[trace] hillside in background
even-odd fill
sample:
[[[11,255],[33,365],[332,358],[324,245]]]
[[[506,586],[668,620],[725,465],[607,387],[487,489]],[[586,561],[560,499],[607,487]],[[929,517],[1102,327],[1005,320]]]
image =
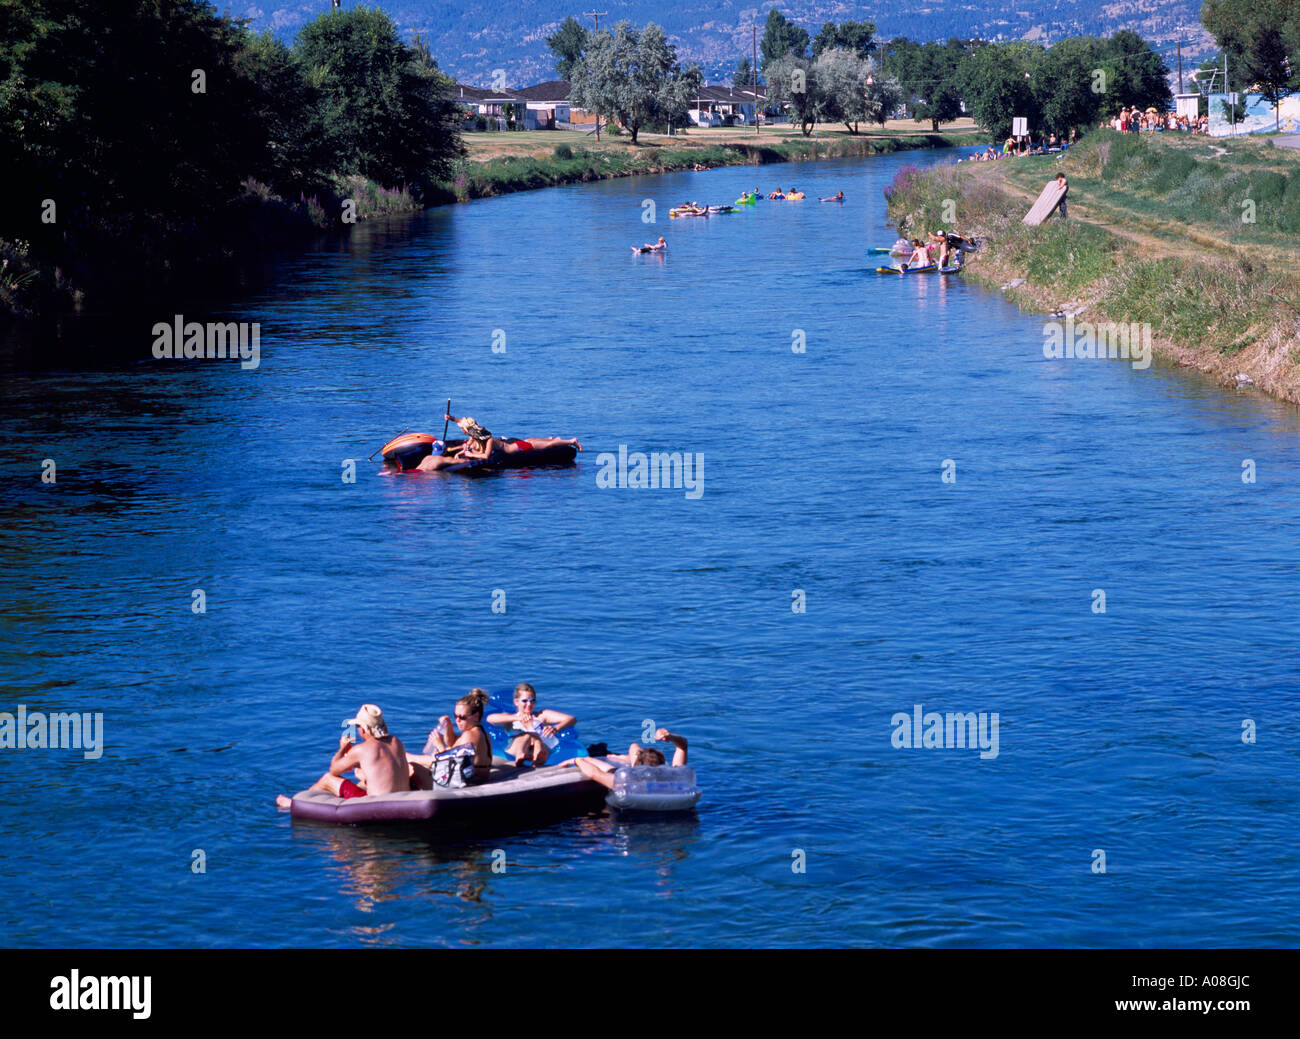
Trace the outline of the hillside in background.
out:
[[[774,6],[814,35],[825,21],[870,20],[886,38],[905,36],[919,41],[977,37],[992,40],[1027,39],[1047,43],[1072,35],[1107,35],[1122,28],[1135,31],[1157,47],[1172,69],[1179,25],[1186,26],[1182,60],[1185,72],[1216,48],[1199,23],[1200,0],[1123,0],[1099,5],[1092,0],[1019,0],[1010,11],[958,0],[938,0],[918,7],[910,0],[889,0],[869,6],[824,0],[802,0],[774,5],[714,0],[704,8],[654,0],[609,0],[594,7],[551,0],[528,0],[506,5],[477,0],[382,0],[372,4],[388,11],[405,35],[417,31],[426,37],[441,67],[462,82],[487,86],[495,69],[503,69],[509,86],[522,86],[554,78],[554,61],[544,39],[571,15],[590,25],[582,10],[600,10],[602,27],[625,18],[638,25],[652,21],[663,26],[685,62],[699,62],[707,83],[727,80],[738,59],[751,51],[751,27],[758,25],[760,40],[768,11]],[[270,29],[286,39],[330,6],[329,1],[229,5],[232,15],[251,17],[254,29]]]

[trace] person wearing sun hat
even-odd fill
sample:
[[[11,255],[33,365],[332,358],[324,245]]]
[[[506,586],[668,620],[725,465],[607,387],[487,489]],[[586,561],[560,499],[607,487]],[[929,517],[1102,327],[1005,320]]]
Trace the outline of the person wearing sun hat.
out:
[[[310,789],[325,791],[343,799],[385,794],[412,789],[411,771],[402,741],[390,733],[379,706],[364,703],[355,716],[343,722],[343,726],[356,725],[362,742],[354,745],[347,732],[342,735],[328,770]],[[353,769],[365,784],[364,788],[343,775]],[[276,803],[282,808],[289,808],[292,799],[280,794]]]
[[[459,418],[446,413],[444,418],[456,423],[469,439],[462,449],[463,457],[469,459],[489,460],[503,455],[549,448],[558,445],[573,445],[579,452],[583,448],[577,438],[546,437],[512,438],[499,438],[483,427],[473,418],[468,416]]]

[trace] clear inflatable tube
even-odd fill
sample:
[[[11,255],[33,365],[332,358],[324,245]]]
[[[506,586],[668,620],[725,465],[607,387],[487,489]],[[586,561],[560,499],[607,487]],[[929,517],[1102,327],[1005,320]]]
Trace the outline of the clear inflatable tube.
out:
[[[703,793],[697,786],[694,770],[688,766],[622,766],[614,774],[614,785],[606,800],[608,807],[627,810],[666,812],[693,810]]]

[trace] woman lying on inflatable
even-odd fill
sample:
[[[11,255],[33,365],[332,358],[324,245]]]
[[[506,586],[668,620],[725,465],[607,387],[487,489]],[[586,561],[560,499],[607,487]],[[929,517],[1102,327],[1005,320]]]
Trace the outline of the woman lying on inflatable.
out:
[[[490,460],[504,455],[543,449],[563,444],[575,446],[579,452],[583,449],[577,438],[539,437],[509,441],[496,437],[470,417],[457,418],[445,413],[445,419],[455,422],[465,434],[467,439],[460,453],[455,455],[433,454],[421,460],[417,468],[426,472],[460,464],[469,460]]]

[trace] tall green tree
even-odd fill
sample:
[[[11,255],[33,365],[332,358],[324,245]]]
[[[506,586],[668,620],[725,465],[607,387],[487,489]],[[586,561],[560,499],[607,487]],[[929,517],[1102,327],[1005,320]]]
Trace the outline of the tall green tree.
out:
[[[1004,138],[1011,132],[1013,117],[1027,117],[1031,131],[1037,132],[1042,126],[1040,102],[1033,89],[1031,78],[1042,51],[1040,46],[1017,41],[1012,43],[991,44],[977,50],[966,63],[963,90],[968,109],[979,125],[994,138]]]
[[[903,99],[903,91],[901,85],[895,77],[881,74],[872,76],[866,90],[865,103],[868,118],[884,127],[888,119],[892,118],[901,106]]]
[[[890,42],[889,71],[900,83],[909,99],[924,97],[932,85],[931,81],[930,60],[924,48],[920,43],[904,38],[896,38]]]
[[[1201,15],[1202,24],[1228,55],[1230,75],[1233,65],[1243,62],[1254,44],[1264,36],[1266,30],[1273,30],[1279,35],[1287,55],[1296,55],[1300,50],[1300,0],[1204,0]]]
[[[1172,93],[1168,84],[1169,70],[1164,60],[1136,33],[1122,29],[1100,44],[1100,62],[1113,72],[1106,90],[1115,111],[1124,106],[1145,108],[1150,105],[1163,110],[1172,105]],[[1103,114],[1109,114],[1109,109],[1103,109]]]
[[[268,128],[260,121],[258,91],[238,60],[246,33],[241,23],[222,18],[202,0],[175,0],[166,4],[137,0],[85,5],[71,0],[0,0],[0,148],[9,203],[0,214],[0,236],[29,239],[39,255],[72,264],[94,251],[93,241],[133,234],[132,223],[147,222],[157,228],[189,222],[238,193],[241,178],[272,166]],[[46,197],[56,202],[56,221],[47,224],[38,217]]]
[[[840,49],[853,52],[865,60],[875,49],[875,41],[876,26],[870,22],[847,21],[837,25],[826,21],[812,42],[812,49],[814,58],[827,50]]]
[[[931,88],[925,100],[918,102],[914,109],[913,117],[916,122],[930,121],[932,132],[938,132],[942,123],[951,122],[961,117],[963,113],[961,92],[955,82],[941,81]]]
[[[737,89],[754,86],[754,67],[748,57],[742,57],[733,72],[731,79],[732,86]]]
[[[821,52],[813,62],[813,78],[817,86],[816,104],[818,120],[825,123],[842,122],[852,135],[858,133],[860,123],[871,118],[867,103],[868,86],[866,81],[874,68],[873,64],[853,51],[842,49],[829,49]]]
[[[328,131],[329,164],[336,173],[359,173],[383,183],[406,183],[419,190],[449,176],[451,160],[460,153],[457,109],[451,98],[452,81],[399,39],[395,25],[383,11],[365,8],[323,14],[300,31],[293,51],[317,97],[317,114]]]
[[[1091,37],[1075,37],[1061,40],[1041,55],[1034,68],[1031,83],[1041,114],[1044,130],[1065,136],[1074,128],[1085,129],[1095,125],[1101,113],[1103,100],[1112,94],[1110,79],[1115,73],[1106,63],[1104,41]]]
[[[790,21],[778,10],[774,8],[769,12],[760,46],[760,66],[765,72],[771,63],[791,55],[801,58],[806,57],[810,40],[807,31]]]
[[[561,25],[557,31],[545,40],[556,56],[556,72],[563,81],[571,81],[573,71],[582,58],[587,41],[587,30],[571,15]]]
[[[1244,75],[1256,85],[1261,96],[1275,108],[1275,125],[1280,130],[1280,102],[1295,92],[1298,79],[1290,63],[1287,45],[1278,26],[1258,25],[1250,35],[1242,62]],[[1296,61],[1300,65],[1300,53]]]
[[[818,120],[824,104],[813,64],[808,58],[791,53],[773,61],[766,67],[766,79],[769,99],[786,105],[793,125],[798,125],[805,136],[810,135]]]
[[[331,166],[330,130],[324,121],[317,94],[290,50],[269,32],[248,38],[237,59],[238,65],[255,87],[249,113],[248,129],[250,133],[262,132],[267,138],[267,164],[250,167],[247,172],[291,197],[303,193],[315,193],[328,183],[333,170]]]
[[[619,21],[613,30],[589,34],[584,58],[573,69],[571,101],[583,109],[612,116],[629,131],[635,144],[641,129],[651,123],[664,122],[674,125],[684,123],[691,102],[697,97],[702,78],[697,66],[682,69],[676,59],[676,52],[659,26],[652,23],[638,31],[627,21]]]

